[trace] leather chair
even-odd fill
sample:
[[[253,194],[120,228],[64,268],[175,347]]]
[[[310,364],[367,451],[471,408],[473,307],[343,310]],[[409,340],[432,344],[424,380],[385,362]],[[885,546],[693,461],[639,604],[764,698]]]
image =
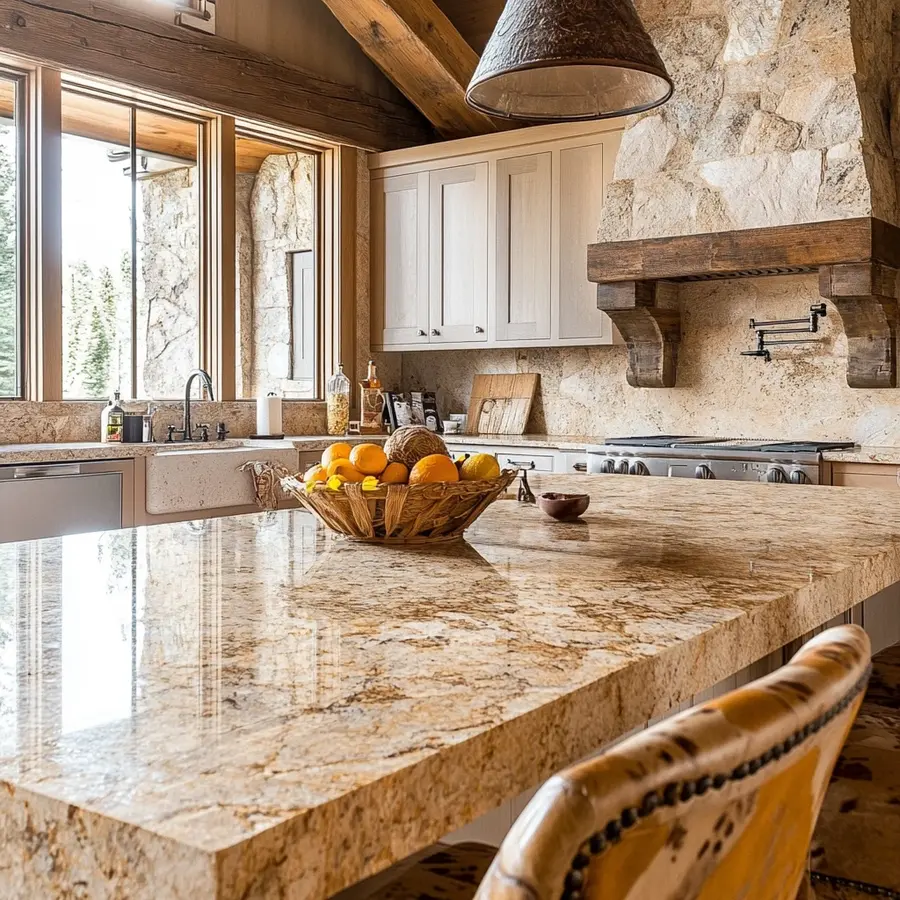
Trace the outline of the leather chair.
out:
[[[393,900],[428,897],[432,900],[492,900],[811,900],[807,859],[813,830],[836,761],[862,701],[869,674],[870,645],[866,634],[857,626],[841,626],[813,638],[784,668],[739,690],[664,721],[551,778],[534,797],[498,850],[477,844],[445,845],[423,860],[400,867],[397,877],[378,876],[344,892],[348,897]]]
[[[870,900],[874,897],[900,900],[900,647],[899,643],[879,653],[873,659],[872,675],[864,701],[836,766],[817,826],[811,855],[812,877],[816,900]]]

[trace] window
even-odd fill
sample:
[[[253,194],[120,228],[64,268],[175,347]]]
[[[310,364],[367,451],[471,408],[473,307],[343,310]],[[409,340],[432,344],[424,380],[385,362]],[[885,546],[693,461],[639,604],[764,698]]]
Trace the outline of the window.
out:
[[[24,78],[0,73],[0,398],[14,398],[22,396],[23,368],[24,295],[20,270],[22,241],[21,236],[23,181],[20,165],[23,158],[24,130],[21,125]]]
[[[222,115],[177,100],[0,56],[0,398],[103,401],[118,389],[125,399],[166,401],[181,398],[187,373],[198,366],[210,372],[220,400],[249,399],[274,390],[291,399],[322,399],[326,368],[355,358],[353,304],[341,308],[339,293],[354,297],[355,285],[340,257],[340,235],[354,233],[358,159],[356,152],[311,142],[289,130]]]
[[[170,399],[180,396],[186,373],[200,364],[200,192],[198,155],[201,125],[196,121],[68,89],[63,92],[62,189],[63,279],[63,394],[65,399],[103,399],[119,389],[124,397]]]
[[[256,136],[264,132],[250,132],[245,125],[236,137],[236,289],[237,311],[236,343],[237,397],[251,398],[273,391],[294,399],[314,399],[321,396],[321,296],[317,256],[319,154]]]

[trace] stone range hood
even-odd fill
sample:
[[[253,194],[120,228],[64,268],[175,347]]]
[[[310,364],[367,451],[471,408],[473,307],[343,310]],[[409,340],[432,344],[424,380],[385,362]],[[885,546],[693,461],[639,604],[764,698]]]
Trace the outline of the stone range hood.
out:
[[[620,331],[628,348],[627,380],[633,387],[675,387],[678,350],[681,338],[681,316],[678,298],[679,284],[687,282],[819,272],[821,295],[834,304],[848,339],[847,383],[854,388],[897,388],[897,311],[900,294],[900,228],[871,216],[806,224],[593,244],[588,249],[588,278],[598,284],[598,308],[607,313]]]

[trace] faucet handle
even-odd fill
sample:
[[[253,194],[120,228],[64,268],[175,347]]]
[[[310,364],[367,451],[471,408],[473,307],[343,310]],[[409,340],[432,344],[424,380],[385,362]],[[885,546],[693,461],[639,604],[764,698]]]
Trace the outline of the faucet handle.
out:
[[[230,433],[226,426],[226,424],[224,421],[217,424],[217,441],[225,441],[228,434]]]
[[[174,434],[176,430],[176,426],[171,424],[167,426],[167,435],[166,442],[170,443],[174,442]]]
[[[199,430],[201,434],[200,440],[203,442],[209,442],[209,434],[210,424],[198,424],[194,430]]]

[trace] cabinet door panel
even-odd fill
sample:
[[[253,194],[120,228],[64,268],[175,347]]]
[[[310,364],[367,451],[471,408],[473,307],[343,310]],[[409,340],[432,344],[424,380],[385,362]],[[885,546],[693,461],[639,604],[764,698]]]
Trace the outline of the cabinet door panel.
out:
[[[486,162],[430,172],[430,219],[429,242],[430,282],[429,291],[430,343],[482,342],[487,340],[487,205],[488,166]]]
[[[373,260],[373,306],[381,333],[373,335],[374,342],[385,346],[420,343],[427,344],[428,310],[428,289],[427,182],[419,175],[389,177],[373,183],[372,226]]]
[[[552,187],[552,154],[548,152],[529,156],[499,160],[497,164],[497,261],[496,284],[497,308],[497,340],[548,340],[551,335],[551,258],[552,232],[551,209]]]
[[[560,340],[610,340],[612,326],[608,317],[597,309],[597,287],[587,279],[587,245],[596,242],[600,216],[604,200],[605,145],[599,143],[560,150],[559,193],[559,241],[558,319]]]

